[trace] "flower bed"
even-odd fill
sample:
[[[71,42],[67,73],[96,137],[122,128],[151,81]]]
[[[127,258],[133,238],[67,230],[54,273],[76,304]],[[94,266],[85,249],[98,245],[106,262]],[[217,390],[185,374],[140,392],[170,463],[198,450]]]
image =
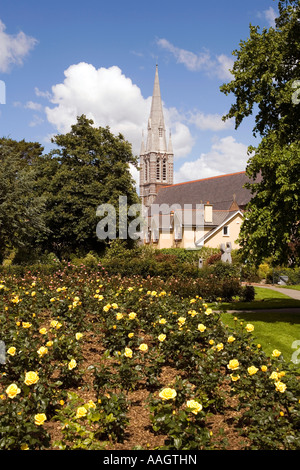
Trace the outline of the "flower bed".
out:
[[[223,325],[218,313],[210,309],[200,297],[183,297],[170,291],[162,280],[110,277],[102,272],[88,272],[83,268],[67,268],[50,275],[33,275],[28,271],[21,279],[12,275],[0,278],[0,310],[1,340],[5,347],[5,356],[0,363],[0,449],[177,449],[191,450],[202,449],[298,449],[300,441],[297,432],[299,425],[300,410],[298,393],[299,381],[294,369],[282,359],[280,351],[276,351],[268,358],[252,338],[253,326],[236,324],[234,329]]]

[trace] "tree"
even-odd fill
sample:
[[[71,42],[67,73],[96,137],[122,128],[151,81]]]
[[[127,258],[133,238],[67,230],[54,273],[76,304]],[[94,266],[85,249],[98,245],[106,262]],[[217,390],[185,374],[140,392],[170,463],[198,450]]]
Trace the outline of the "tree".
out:
[[[256,112],[253,134],[256,137],[261,136],[261,141],[257,147],[249,146],[249,158],[246,170],[252,184],[247,185],[253,191],[253,196],[247,208],[239,239],[243,258],[258,265],[264,258],[271,256],[276,264],[297,263],[300,259],[300,184],[299,180],[300,168],[300,151],[299,140],[300,106],[297,99],[300,74],[300,9],[299,0],[279,0],[278,6],[279,14],[274,27],[260,31],[259,27],[250,25],[250,37],[240,43],[240,49],[233,52],[236,57],[232,72],[234,79],[221,87],[221,91],[227,95],[233,93],[237,99],[223,119],[234,118],[237,129],[246,117]]]
[[[44,199],[36,194],[34,190],[36,183],[37,174],[36,163],[43,150],[38,143],[17,142],[10,139],[0,138],[0,162],[1,166],[0,177],[0,258],[2,260],[7,250],[16,249],[27,249],[34,247],[42,234],[47,232],[44,220],[45,210],[45,203]]]
[[[138,197],[135,191],[132,177],[129,170],[129,164],[137,166],[137,160],[132,154],[131,146],[121,134],[114,136],[108,128],[94,127],[93,122],[83,115],[77,118],[77,123],[71,127],[71,131],[63,135],[56,135],[52,141],[59,147],[44,158],[40,168],[40,186],[47,201],[47,224],[52,233],[45,241],[45,245],[60,256],[67,256],[76,250],[86,253],[91,250],[102,251],[105,241],[100,241],[96,235],[96,227],[99,220],[96,215],[97,207],[102,204],[112,204],[117,210],[120,196],[127,196],[129,206],[138,202]]]

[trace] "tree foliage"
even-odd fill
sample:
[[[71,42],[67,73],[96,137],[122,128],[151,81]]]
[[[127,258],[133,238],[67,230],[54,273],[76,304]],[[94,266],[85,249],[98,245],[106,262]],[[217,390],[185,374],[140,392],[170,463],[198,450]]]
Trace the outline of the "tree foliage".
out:
[[[43,197],[37,194],[35,190],[37,182],[37,162],[43,150],[41,146],[37,143],[26,143],[25,141],[17,142],[10,139],[0,138],[0,162],[1,166],[0,177],[0,260],[4,256],[6,251],[13,248],[18,249],[25,249],[30,247],[36,243],[42,235],[47,233],[44,217],[45,211],[45,202]]]
[[[45,242],[49,249],[59,254],[67,254],[79,250],[87,251],[101,249],[101,241],[97,240],[96,231],[97,222],[96,211],[99,205],[106,203],[118,208],[119,196],[127,196],[128,205],[139,202],[137,196],[129,169],[129,164],[137,165],[136,159],[132,153],[131,146],[121,134],[114,136],[108,128],[94,127],[93,122],[83,115],[77,118],[77,123],[72,126],[71,131],[65,134],[55,136],[53,141],[58,147],[44,158],[40,166],[40,187],[47,200],[46,220],[51,233]]]
[[[247,174],[254,183],[250,186],[254,196],[248,206],[245,219],[240,234],[240,242],[244,258],[258,265],[266,256],[272,256],[275,263],[300,262],[300,208],[299,204],[300,190],[299,176],[300,168],[299,124],[300,120],[300,105],[295,98],[297,92],[296,87],[300,78],[300,7],[299,0],[279,0],[278,7],[279,13],[275,27],[265,28],[261,31],[259,27],[250,25],[250,34],[248,39],[240,42],[240,48],[232,53],[236,58],[232,72],[234,77],[231,82],[222,86],[221,91],[227,95],[233,93],[237,99],[223,119],[233,118],[237,129],[245,118],[255,113],[255,125],[253,129],[253,135],[262,139],[257,147],[249,147],[249,159],[247,167]]]

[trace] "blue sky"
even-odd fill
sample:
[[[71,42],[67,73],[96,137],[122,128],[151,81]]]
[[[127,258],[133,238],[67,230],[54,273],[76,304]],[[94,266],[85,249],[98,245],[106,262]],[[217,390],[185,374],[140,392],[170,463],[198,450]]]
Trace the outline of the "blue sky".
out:
[[[71,1],[65,0],[46,2],[34,0],[2,0],[0,6],[0,79],[6,83],[6,104],[0,104],[0,135],[18,140],[39,141],[48,153],[52,148],[51,136],[68,131],[78,115],[85,114],[93,119],[96,125],[109,126],[115,134],[121,132],[132,144],[134,153],[139,154],[142,130],[146,131],[146,125],[149,114],[156,64],[158,62],[160,83],[167,129],[171,131],[173,137],[175,182],[180,182],[244,170],[247,162],[247,145],[257,143],[252,135],[253,117],[248,118],[238,130],[234,130],[234,122],[221,122],[221,116],[228,111],[234,97],[227,97],[218,90],[221,84],[230,81],[229,68],[233,60],[232,51],[238,48],[241,40],[246,40],[249,34],[249,23],[270,28],[277,13],[277,2],[272,0],[217,0],[210,2],[199,0],[104,1],[100,0]]]

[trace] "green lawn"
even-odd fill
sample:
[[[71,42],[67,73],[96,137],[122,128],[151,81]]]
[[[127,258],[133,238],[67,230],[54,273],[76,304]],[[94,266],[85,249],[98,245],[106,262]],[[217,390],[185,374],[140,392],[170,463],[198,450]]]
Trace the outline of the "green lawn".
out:
[[[280,286],[280,287],[289,289],[300,290],[300,285],[288,285],[284,286]]]
[[[256,341],[261,344],[263,349],[268,355],[272,353],[273,349],[278,349],[282,352],[283,356],[286,361],[291,361],[293,355],[299,348],[299,346],[293,350],[292,346],[295,341],[300,341],[300,312],[276,310],[280,308],[287,308],[300,307],[300,302],[289,298],[283,294],[268,289],[260,288],[255,288],[256,296],[254,301],[247,303],[237,302],[222,304],[222,309],[231,310],[238,310],[238,312],[230,313],[224,312],[221,317],[223,322],[233,327],[240,327],[240,321],[244,324],[251,323],[255,326],[253,334]],[[296,358],[300,360],[300,353]],[[235,316],[239,321],[234,321]],[[242,311],[243,308],[248,311]],[[273,309],[271,312],[267,309]]]
[[[255,300],[251,302],[242,302],[237,299],[232,302],[224,302],[218,307],[222,310],[252,310],[268,308],[292,308],[296,307],[300,308],[300,300],[295,300],[284,294],[280,292],[275,291],[271,289],[265,288],[255,287]]]

